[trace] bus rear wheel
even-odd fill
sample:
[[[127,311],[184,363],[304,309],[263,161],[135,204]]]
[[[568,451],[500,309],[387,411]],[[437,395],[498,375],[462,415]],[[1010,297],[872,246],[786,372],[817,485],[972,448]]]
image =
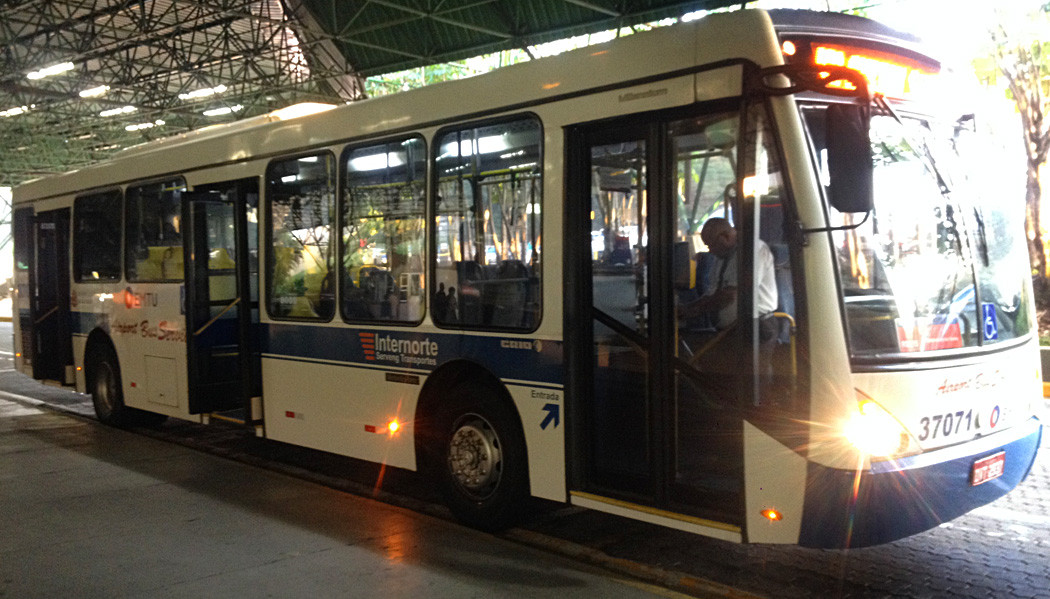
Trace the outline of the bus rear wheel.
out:
[[[89,360],[90,388],[95,413],[100,422],[117,427],[142,426],[156,426],[166,420],[165,416],[128,407],[124,404],[121,375],[117,358],[113,351],[107,348],[92,353]]]
[[[528,495],[528,475],[525,443],[520,424],[508,400],[501,402],[499,394],[474,388],[459,388],[452,396],[458,402],[441,419],[439,446],[434,464],[446,504],[457,518],[470,526],[487,531],[498,531],[513,525],[522,518]]]

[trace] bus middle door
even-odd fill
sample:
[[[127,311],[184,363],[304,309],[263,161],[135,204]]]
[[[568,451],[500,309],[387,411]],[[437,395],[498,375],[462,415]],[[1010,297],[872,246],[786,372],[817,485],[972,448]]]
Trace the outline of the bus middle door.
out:
[[[252,322],[258,320],[250,284],[248,234],[247,203],[257,199],[257,183],[253,180],[244,180],[197,189],[184,195],[184,221],[189,224],[185,261],[187,265],[186,298],[189,406],[190,413],[213,413],[243,410],[243,413],[228,414],[223,418],[251,424],[251,400],[257,393],[258,370],[255,366]]]

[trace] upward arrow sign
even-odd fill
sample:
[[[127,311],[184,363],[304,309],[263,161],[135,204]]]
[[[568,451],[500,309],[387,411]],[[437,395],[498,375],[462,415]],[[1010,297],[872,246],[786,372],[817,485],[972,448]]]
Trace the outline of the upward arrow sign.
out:
[[[547,403],[542,409],[547,412],[540,425],[543,430],[547,428],[549,424],[553,423],[554,428],[557,428],[560,423],[560,408],[558,404],[552,403]]]

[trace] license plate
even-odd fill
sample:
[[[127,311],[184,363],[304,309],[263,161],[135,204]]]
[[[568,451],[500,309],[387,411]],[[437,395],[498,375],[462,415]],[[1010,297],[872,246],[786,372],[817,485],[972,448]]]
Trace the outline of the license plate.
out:
[[[1005,451],[974,461],[972,470],[971,485],[976,486],[999,477],[1004,473],[1005,461]]]

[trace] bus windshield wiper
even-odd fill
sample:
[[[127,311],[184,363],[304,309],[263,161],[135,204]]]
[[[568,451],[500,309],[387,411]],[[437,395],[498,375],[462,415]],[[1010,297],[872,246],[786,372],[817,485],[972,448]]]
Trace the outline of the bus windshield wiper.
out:
[[[905,141],[925,159],[926,165],[930,171],[936,178],[939,189],[942,195],[946,197],[951,193],[951,189],[942,173],[937,166],[936,161],[926,142],[918,143],[913,140],[911,135],[907,126],[899,115],[886,100],[884,95],[880,93],[876,93],[873,98],[873,102],[876,107],[890,116],[903,127]]]

